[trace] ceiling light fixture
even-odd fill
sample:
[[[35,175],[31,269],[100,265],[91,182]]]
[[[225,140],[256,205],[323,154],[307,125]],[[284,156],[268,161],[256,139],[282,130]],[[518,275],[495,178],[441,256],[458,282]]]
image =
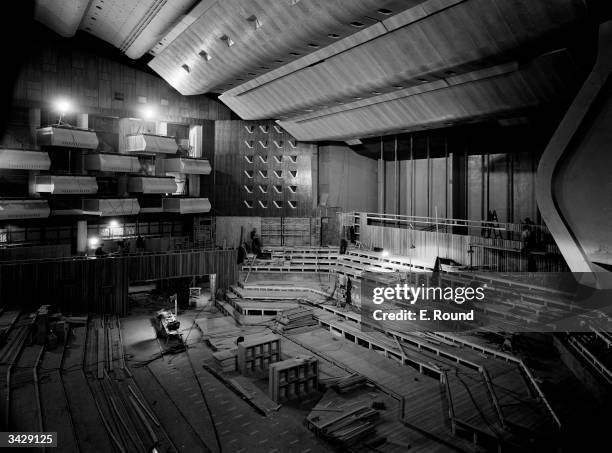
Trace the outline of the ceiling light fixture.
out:
[[[198,54],[200,54],[198,55],[204,59],[204,60],[208,61],[212,58],[205,50],[201,50]]]
[[[220,39],[225,42],[228,47],[230,47],[234,45],[235,44],[233,40],[227,35],[222,35]]]
[[[69,112],[73,110],[72,105],[69,100],[65,99],[61,98],[63,99],[57,99],[54,103],[54,110],[58,112],[59,113],[59,117],[57,125],[58,125],[66,124],[62,122],[62,117],[68,113]]]
[[[249,22],[254,26],[255,30],[261,28],[262,24],[260,20],[254,14],[246,19]]]

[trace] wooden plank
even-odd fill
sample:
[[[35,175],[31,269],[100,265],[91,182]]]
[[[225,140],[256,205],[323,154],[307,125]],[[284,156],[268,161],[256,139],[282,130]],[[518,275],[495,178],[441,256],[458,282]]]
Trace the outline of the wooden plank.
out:
[[[105,340],[105,331],[103,327],[98,327],[97,330],[97,379],[104,379],[104,370],[106,359],[106,355],[105,350],[107,344]]]

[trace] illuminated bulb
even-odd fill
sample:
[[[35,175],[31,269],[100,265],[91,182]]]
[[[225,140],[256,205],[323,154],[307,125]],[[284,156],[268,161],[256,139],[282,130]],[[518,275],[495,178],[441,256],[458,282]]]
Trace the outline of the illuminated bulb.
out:
[[[382,255],[384,257],[385,257],[389,256],[389,252],[385,250],[383,250]]]
[[[70,111],[71,107],[71,105],[69,101],[65,99],[60,99],[55,102],[55,108],[59,113],[64,114],[69,111]]]
[[[150,106],[148,107],[143,108],[142,113],[142,117],[147,120],[152,119],[155,114],[155,110],[151,107]]]
[[[109,223],[110,228],[117,228],[119,225],[118,221],[114,220],[111,220]]]
[[[94,248],[98,246],[99,244],[99,239],[96,237],[90,237],[88,241],[91,248]]]

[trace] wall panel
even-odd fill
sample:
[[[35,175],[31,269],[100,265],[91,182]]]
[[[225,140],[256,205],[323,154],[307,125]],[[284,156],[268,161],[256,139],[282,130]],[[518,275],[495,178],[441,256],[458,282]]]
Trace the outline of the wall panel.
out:
[[[51,32],[42,32],[41,42],[30,52],[18,78],[14,92],[14,105],[29,107],[48,107],[57,97],[68,97],[81,112],[85,113],[124,117],[140,116],[138,98],[145,95],[148,104],[154,105],[161,120],[188,123],[204,119],[230,119],[231,110],[215,99],[201,95],[185,97],[172,88],[160,77],[99,56],[93,53],[77,49]],[[123,94],[123,100],[115,99],[115,92]],[[168,106],[162,106],[159,101],[163,98],[168,101]]]
[[[85,313],[90,312],[126,314],[128,310],[128,284],[134,282],[181,277],[199,276],[213,273],[217,274],[218,288],[226,288],[237,280],[236,254],[235,249],[221,251],[200,251],[137,255],[107,258],[89,259],[63,259],[6,263],[0,263],[0,300],[6,305],[18,305],[28,309],[43,304],[54,304],[65,313]]]
[[[455,144],[454,152],[449,152],[443,147],[424,147],[420,144],[412,150],[402,149],[397,165],[398,173],[396,178],[396,164],[389,152],[385,154],[384,173],[384,201],[385,213],[394,214],[433,217],[437,214],[441,218],[466,218],[470,220],[487,220],[488,211],[496,211],[499,222],[520,223],[528,217],[537,223],[539,218],[535,198],[535,176],[540,152],[517,152],[512,146],[504,153],[487,153],[488,147],[480,148],[475,145],[469,154]],[[353,209],[360,212],[365,209]]]
[[[272,121],[229,121],[215,121],[215,207],[219,215],[245,215],[267,217],[304,217],[312,215],[315,203],[313,196],[313,160],[317,160],[317,149],[316,144],[298,143],[282,129],[275,129]],[[273,189],[275,185],[280,186],[280,194]],[[274,206],[274,201],[283,202],[279,207]],[[289,205],[290,201],[295,203],[295,209]],[[245,186],[249,186],[252,193],[246,191]],[[249,202],[252,207],[248,208],[244,201]],[[290,188],[296,186],[295,194]],[[280,172],[278,177],[274,171]],[[265,192],[259,189],[264,188]]]

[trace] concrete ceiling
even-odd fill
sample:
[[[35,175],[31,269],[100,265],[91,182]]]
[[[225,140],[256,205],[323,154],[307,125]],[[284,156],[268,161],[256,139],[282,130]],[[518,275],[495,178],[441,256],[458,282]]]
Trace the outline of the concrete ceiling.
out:
[[[486,118],[502,118],[569,101],[575,93],[588,69],[588,55],[576,56],[576,41],[586,38],[597,26],[590,13],[599,0],[350,0],[200,0],[37,0],[36,18],[66,37],[81,29],[115,45],[133,59],[148,51],[153,57],[148,65],[182,94],[221,93],[220,99],[243,119],[278,119],[280,125],[300,140],[342,140],[443,126]]]
[[[193,0],[36,0],[35,19],[52,29],[62,36],[67,37],[74,36],[77,30],[82,30],[112,44],[131,58],[139,58],[157,44],[160,39],[164,37],[171,27],[177,24],[197,1]]]

